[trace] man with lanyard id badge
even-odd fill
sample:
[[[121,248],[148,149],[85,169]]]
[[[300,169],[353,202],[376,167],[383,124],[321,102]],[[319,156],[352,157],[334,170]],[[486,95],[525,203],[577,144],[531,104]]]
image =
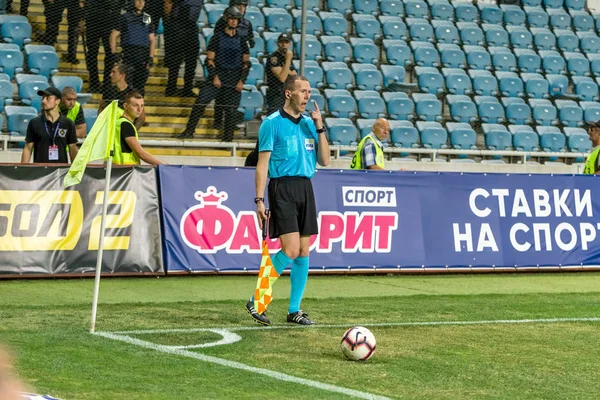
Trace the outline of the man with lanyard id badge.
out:
[[[59,106],[61,99],[61,93],[57,88],[49,87],[42,91],[38,91],[38,95],[42,97],[42,113],[36,117],[30,120],[27,130],[25,141],[26,143],[22,153],[21,163],[30,163],[33,152],[33,163],[58,163],[67,164],[69,160],[73,161],[77,154],[77,141],[75,127],[73,122],[59,113]],[[67,150],[69,154],[67,157]]]

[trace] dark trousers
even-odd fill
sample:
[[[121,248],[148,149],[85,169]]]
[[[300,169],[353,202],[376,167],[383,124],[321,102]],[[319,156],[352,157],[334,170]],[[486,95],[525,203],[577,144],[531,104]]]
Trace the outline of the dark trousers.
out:
[[[67,9],[68,35],[68,55],[71,59],[76,57],[78,39],[79,35],[79,24],[83,16],[83,10],[79,5],[79,0],[57,0],[52,3],[46,0],[44,0],[44,11],[46,26],[46,31],[43,40],[44,44],[54,46],[57,40],[59,29],[59,24],[62,19],[62,15],[65,8]]]
[[[110,85],[110,75],[112,67],[112,63],[108,54],[110,54],[110,45],[109,41],[111,32],[110,28],[106,22],[106,10],[89,9],[86,18],[86,41],[87,47],[86,60],[86,64],[89,74],[89,78],[90,88],[92,92],[102,92],[105,85]],[[98,57],[100,45],[102,45],[105,54],[103,83],[101,85],[99,80]]]
[[[149,71],[147,67],[149,56],[149,48],[142,46],[135,46],[123,45],[123,62],[129,69],[129,73],[128,77],[129,83],[134,89],[139,91],[144,96],[146,82],[147,82]]]
[[[175,91],[177,87],[177,80],[181,63],[185,62],[184,77],[184,92],[190,92],[193,87],[193,82],[199,54],[199,42],[198,35],[194,33],[197,31],[196,23],[185,20],[178,21],[164,20],[165,28],[165,63],[168,68],[167,92]]]
[[[191,114],[186,129],[187,132],[194,132],[197,125],[200,119],[204,114],[207,105],[213,100],[217,103],[222,105],[224,109],[223,113],[225,118],[222,139],[224,141],[232,141],[235,128],[239,118],[239,113],[237,110],[241,97],[241,93],[235,90],[235,84],[239,81],[240,71],[230,70],[226,71],[220,71],[218,74],[222,84],[221,88],[216,88],[213,83],[213,79],[207,79],[203,84],[192,108]]]

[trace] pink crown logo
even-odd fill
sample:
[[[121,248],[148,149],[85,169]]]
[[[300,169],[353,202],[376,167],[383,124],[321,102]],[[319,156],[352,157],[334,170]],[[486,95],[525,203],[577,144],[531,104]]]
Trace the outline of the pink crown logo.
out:
[[[199,191],[195,192],[194,196],[196,200],[198,200],[201,204],[206,205],[213,205],[217,206],[223,201],[227,200],[228,196],[227,192],[221,191],[223,192],[217,192],[217,189],[213,186],[209,186],[206,192]]]

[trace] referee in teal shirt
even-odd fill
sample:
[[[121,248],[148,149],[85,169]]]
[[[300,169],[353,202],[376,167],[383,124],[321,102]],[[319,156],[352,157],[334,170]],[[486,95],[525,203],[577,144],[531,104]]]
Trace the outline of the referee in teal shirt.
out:
[[[292,264],[290,304],[288,309],[287,322],[310,326],[314,323],[300,307],[308,275],[309,261],[310,236],[318,233],[317,214],[311,179],[315,174],[317,162],[324,167],[330,163],[330,150],[320,111],[315,101],[315,111],[310,112],[310,117],[303,115],[310,97],[310,84],[304,76],[292,75],[287,78],[283,86],[285,101],[284,107],[269,115],[263,122],[260,128],[258,141],[259,155],[255,176],[257,215],[261,227],[266,219],[264,199],[264,193],[269,177],[268,194],[270,213],[269,234],[270,238],[279,238],[282,248],[272,259],[273,264],[279,275],[288,265]],[[259,314],[254,307],[254,298],[246,303],[246,309],[256,321],[264,325],[271,325],[265,313]]]

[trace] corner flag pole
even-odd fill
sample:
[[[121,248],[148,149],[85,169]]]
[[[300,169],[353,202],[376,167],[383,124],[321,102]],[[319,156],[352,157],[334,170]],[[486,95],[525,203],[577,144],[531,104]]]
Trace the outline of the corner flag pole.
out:
[[[103,196],[103,204],[99,240],[99,248],[97,258],[94,289],[90,333],[94,333],[96,320],[98,300],[100,283],[102,263],[104,243],[105,226],[108,202],[108,196],[110,185],[110,181],[112,165],[112,161],[114,154],[114,150],[111,150],[107,163]]]

